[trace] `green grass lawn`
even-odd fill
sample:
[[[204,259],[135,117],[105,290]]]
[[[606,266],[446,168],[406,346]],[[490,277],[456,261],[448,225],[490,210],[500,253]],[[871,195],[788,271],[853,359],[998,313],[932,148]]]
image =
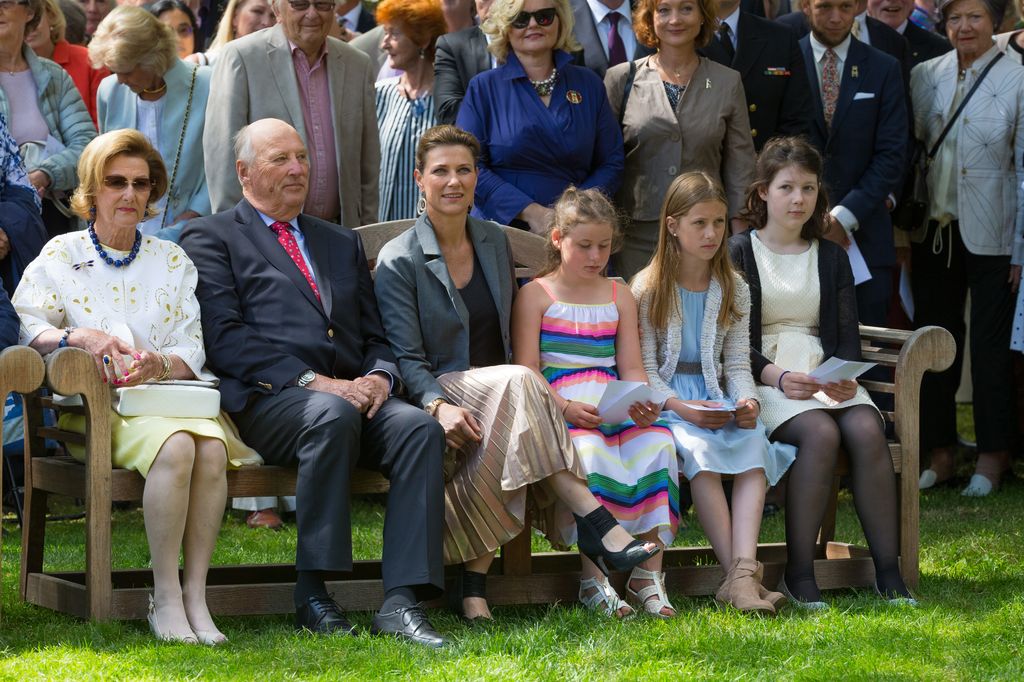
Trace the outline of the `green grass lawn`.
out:
[[[4,518],[0,678],[5,679],[302,679],[550,679],[831,678],[1024,679],[1024,484],[1015,479],[990,500],[961,499],[957,490],[943,489],[922,497],[920,610],[889,608],[867,593],[839,591],[826,594],[834,608],[825,615],[809,615],[790,609],[774,620],[753,619],[716,608],[711,598],[673,598],[681,616],[667,623],[640,616],[625,623],[612,622],[568,603],[544,607],[495,609],[501,627],[489,632],[471,631],[443,610],[430,613],[434,624],[453,644],[440,652],[371,637],[326,639],[293,634],[289,616],[218,619],[231,644],[218,650],[154,642],[144,622],[90,624],[20,603],[16,592],[20,534],[12,517]],[[251,531],[237,518],[227,517],[214,563],[285,562],[294,559],[294,525],[282,532]],[[115,567],[144,566],[148,560],[140,510],[115,513]],[[48,569],[77,569],[83,564],[82,521],[52,523],[48,543]],[[383,506],[361,500],[355,513],[357,559],[379,556]],[[842,497],[838,538],[863,542],[849,496]],[[763,540],[783,540],[782,518],[777,516],[764,522]],[[705,542],[692,516],[677,545]],[[355,612],[353,620],[366,630],[371,614]]]

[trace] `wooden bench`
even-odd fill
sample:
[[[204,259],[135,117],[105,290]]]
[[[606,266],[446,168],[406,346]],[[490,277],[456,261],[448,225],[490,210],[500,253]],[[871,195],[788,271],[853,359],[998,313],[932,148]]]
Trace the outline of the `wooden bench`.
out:
[[[85,437],[44,426],[40,415],[50,400],[37,394],[26,396],[25,517],[20,588],[24,601],[93,620],[144,618],[153,577],[148,569],[111,570],[111,502],[141,500],[144,480],[137,473],[111,469],[108,415],[111,398],[107,387],[98,380],[91,355],[77,349],[62,349],[46,357],[46,386],[61,395],[81,394],[88,428]],[[947,368],[953,359],[953,343],[950,334],[936,327],[910,332],[862,327],[865,358],[895,368],[895,384],[871,384],[868,389],[894,394],[896,411],[886,417],[895,420],[896,441],[890,448],[900,481],[901,554],[903,577],[913,587],[918,578],[918,395],[922,373]],[[538,604],[575,600],[578,588],[579,555],[561,552],[531,554],[529,528],[503,548],[490,573],[488,592],[491,605]],[[236,615],[292,612],[293,564],[270,565],[212,566],[208,578],[208,603],[213,614]],[[46,500],[51,493],[85,500],[86,570],[48,573],[44,566]],[[821,588],[871,585],[873,569],[867,550],[835,541],[835,498],[822,528],[816,572]],[[665,563],[670,592],[691,595],[713,594],[723,575],[709,547],[667,549]],[[335,575],[327,587],[347,610],[377,609],[383,596],[380,561],[355,561],[353,573]],[[294,494],[295,470],[264,465],[228,472],[228,496],[274,496]],[[508,230],[521,276],[529,276],[544,258],[544,241],[519,230]],[[372,261],[386,241],[408,228],[411,220],[361,228],[368,259]],[[45,437],[85,445],[85,466],[67,457],[42,456]],[[766,581],[777,580],[785,561],[785,545],[760,544],[758,558],[766,563]],[[385,492],[388,484],[378,473],[357,472],[352,493]]]
[[[15,392],[23,395],[34,391],[41,385],[44,375],[44,366],[39,354],[30,348],[23,346],[15,346],[4,349],[0,354],[0,398],[5,400],[8,393]],[[2,465],[0,465],[0,498],[3,498],[3,482]],[[6,456],[2,451],[2,443],[0,443],[0,456]]]

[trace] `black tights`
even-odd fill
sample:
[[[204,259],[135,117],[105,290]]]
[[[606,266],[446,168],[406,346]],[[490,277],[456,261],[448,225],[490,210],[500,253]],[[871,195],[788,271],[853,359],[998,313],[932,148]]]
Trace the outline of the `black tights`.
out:
[[[844,446],[850,460],[851,482],[855,508],[860,521],[873,559],[878,587],[883,594],[890,596],[910,596],[899,572],[898,559],[898,517],[896,481],[888,448],[877,412],[870,406],[859,405],[837,411],[815,410],[802,413],[777,428],[772,435],[773,439],[795,445],[798,449],[797,458],[790,469],[786,505],[786,533],[788,558],[785,573],[786,585],[796,598],[806,601],[816,601],[822,598],[815,580],[813,567],[817,538],[830,497],[840,444]]]

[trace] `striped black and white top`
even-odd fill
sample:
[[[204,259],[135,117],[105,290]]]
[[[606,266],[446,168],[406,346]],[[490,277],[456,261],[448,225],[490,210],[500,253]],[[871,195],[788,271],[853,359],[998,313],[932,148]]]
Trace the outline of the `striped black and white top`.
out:
[[[437,123],[432,92],[412,101],[398,87],[399,77],[382,80],[376,83],[376,106],[381,152],[379,192],[379,220],[384,221],[415,218],[418,193],[413,177],[416,146],[422,134]]]

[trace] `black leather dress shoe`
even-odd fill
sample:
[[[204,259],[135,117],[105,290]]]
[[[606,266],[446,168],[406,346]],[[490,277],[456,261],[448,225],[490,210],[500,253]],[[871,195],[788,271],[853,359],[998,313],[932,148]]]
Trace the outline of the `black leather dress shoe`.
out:
[[[338,634],[356,635],[355,628],[345,617],[337,603],[328,595],[315,595],[308,598],[306,602],[297,608],[295,620],[295,630],[300,631],[306,630],[316,634],[323,634],[327,635]]]
[[[371,634],[379,634],[392,635],[404,638],[416,643],[436,648],[442,647],[445,643],[443,639],[430,623],[423,609],[418,605],[399,607],[387,613],[379,612],[373,618],[370,630]]]

